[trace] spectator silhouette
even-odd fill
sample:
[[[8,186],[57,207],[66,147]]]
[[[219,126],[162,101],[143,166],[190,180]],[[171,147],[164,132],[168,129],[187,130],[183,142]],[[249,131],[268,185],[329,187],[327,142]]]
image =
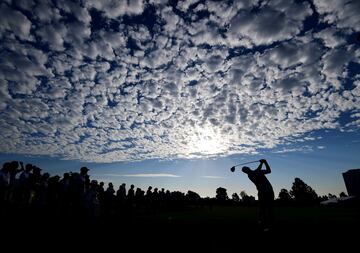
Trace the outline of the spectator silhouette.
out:
[[[119,187],[116,193],[116,205],[117,211],[119,214],[120,215],[123,213],[126,205],[126,184],[124,183],[122,183]]]
[[[10,163],[6,162],[7,163],[4,163],[2,168],[0,172],[0,205],[1,207],[4,206],[5,202],[7,202],[8,197],[8,193],[10,184],[10,174],[9,170],[10,166]]]
[[[135,200],[137,207],[138,208],[142,206],[143,204],[144,191],[140,188],[137,188],[135,192]]]
[[[153,187],[149,186],[146,192],[146,194],[147,198],[151,198],[152,192],[152,188]]]
[[[39,167],[35,166],[33,168],[33,172],[31,175],[31,188],[30,199],[29,201],[35,208],[39,208],[40,203],[41,199],[42,181],[41,169]]]
[[[71,200],[70,183],[71,178],[70,177],[70,173],[64,173],[62,178],[59,183],[59,191],[60,210],[62,215],[69,215],[70,209]]]
[[[122,204],[124,200],[125,200],[126,196],[126,185],[127,184],[123,183],[119,186],[119,188],[116,193],[118,201],[120,201]]]
[[[264,231],[269,231],[273,218],[273,210],[274,192],[272,186],[269,181],[265,175],[271,173],[271,170],[269,165],[265,159],[261,159],[260,164],[257,169],[253,170],[246,166],[242,167],[242,171],[247,174],[249,179],[254,183],[256,187],[258,192],[259,210],[259,223],[261,227]],[[267,169],[261,170],[264,163]]]
[[[89,189],[86,193],[85,202],[86,212],[89,219],[90,217],[90,221],[91,221],[96,217],[100,215],[100,204],[98,198],[98,183],[96,180],[92,180],[90,183],[90,185]]]
[[[9,168],[10,178],[10,185],[14,186],[15,185],[15,181],[17,173],[18,173],[24,170],[23,163],[21,162],[16,161],[12,161],[10,164]],[[18,169],[19,165],[21,166],[20,169]]]
[[[101,181],[98,186],[99,199],[102,204],[103,202],[103,201],[105,197],[104,197],[105,195],[104,182]]]
[[[20,175],[19,179],[19,183],[22,184],[26,182],[29,178],[32,170],[32,166],[31,164],[27,164],[25,167],[25,171],[24,169]]]
[[[115,192],[113,184],[110,182],[109,184],[108,182],[108,187],[105,192],[105,196],[104,203],[105,213],[106,215],[110,215],[112,213],[114,201],[114,194]]]
[[[30,180],[32,172],[33,167],[32,164],[28,164],[25,166],[25,170],[20,174],[19,181],[19,195],[20,201],[22,204],[26,204],[29,202],[30,194],[29,196],[30,190]]]
[[[81,167],[80,171],[80,175],[79,178],[82,184],[83,192],[84,193],[85,193],[87,186],[91,184],[90,183],[88,172],[90,170],[86,167]]]
[[[117,201],[120,207],[124,206],[126,197],[126,185],[127,184],[123,183],[119,186],[119,188],[116,193]]]
[[[128,206],[131,208],[133,204],[135,195],[134,187],[133,183],[130,187],[130,189],[128,191],[127,198]]]
[[[108,182],[108,187],[106,191],[106,195],[107,195],[111,198],[112,198],[115,192],[113,184],[110,182],[109,184]]]

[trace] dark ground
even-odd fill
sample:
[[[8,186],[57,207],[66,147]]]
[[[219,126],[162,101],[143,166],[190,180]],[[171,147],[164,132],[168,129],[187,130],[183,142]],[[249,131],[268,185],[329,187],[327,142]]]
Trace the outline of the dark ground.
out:
[[[24,246],[15,242],[26,242],[26,246],[37,248],[49,244],[56,249],[79,246],[83,248],[101,247],[103,250],[107,247],[128,248],[135,250],[144,249],[148,251],[163,249],[167,251],[196,249],[203,250],[225,249],[231,251],[240,251],[244,247],[253,249],[272,247],[279,248],[289,245],[295,249],[333,249],[338,246],[343,250],[359,246],[360,208],[340,207],[277,207],[275,211],[275,222],[272,232],[262,232],[257,225],[257,207],[214,206],[213,209],[196,207],[180,211],[154,212],[150,214],[140,213],[90,222],[77,218],[54,219],[50,217],[25,214],[13,214],[6,218],[2,217],[2,242],[7,242],[12,246]]]

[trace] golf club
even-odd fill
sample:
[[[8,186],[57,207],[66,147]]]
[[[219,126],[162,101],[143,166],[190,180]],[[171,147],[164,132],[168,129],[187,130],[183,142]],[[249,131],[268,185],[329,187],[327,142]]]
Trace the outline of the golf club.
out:
[[[243,163],[238,164],[230,168],[231,172],[234,172],[235,171],[235,167],[242,165],[253,163],[257,162],[261,162],[258,160],[254,161],[251,161]]]

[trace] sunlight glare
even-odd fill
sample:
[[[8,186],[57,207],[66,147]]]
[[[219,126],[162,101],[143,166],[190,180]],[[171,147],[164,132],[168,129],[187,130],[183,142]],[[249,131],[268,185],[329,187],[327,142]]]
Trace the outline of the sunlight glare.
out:
[[[201,129],[199,128],[192,134],[190,143],[189,148],[189,153],[191,154],[198,153],[206,155],[210,155],[222,153],[225,149],[225,147],[221,138],[222,137],[211,128],[205,128]]]

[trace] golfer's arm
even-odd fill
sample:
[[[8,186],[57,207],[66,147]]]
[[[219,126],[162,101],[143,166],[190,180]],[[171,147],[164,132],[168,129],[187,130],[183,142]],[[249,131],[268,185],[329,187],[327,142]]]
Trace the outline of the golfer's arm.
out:
[[[262,168],[262,163],[260,163],[256,170],[256,171],[260,171]]]
[[[271,169],[268,163],[267,162],[266,160],[265,165],[266,169],[264,170],[264,174],[268,174],[271,173]]]

